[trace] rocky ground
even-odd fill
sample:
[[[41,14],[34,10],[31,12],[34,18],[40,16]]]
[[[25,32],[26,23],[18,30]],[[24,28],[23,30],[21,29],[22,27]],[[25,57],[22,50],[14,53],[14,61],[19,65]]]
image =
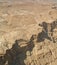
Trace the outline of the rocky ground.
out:
[[[27,40],[25,43],[23,41],[24,45],[23,43],[22,46],[20,42],[21,47],[20,45],[20,50],[22,50],[20,53],[18,56],[19,57],[17,62],[16,60],[16,63],[21,62],[18,64],[15,64],[16,65],[20,65],[19,64],[21,65],[56,65],[57,63],[57,40],[56,43],[54,43],[54,42],[47,39],[43,40],[45,41],[39,42],[33,41],[34,46],[32,47],[30,48],[30,45],[29,47],[28,44],[24,44],[27,43],[29,40],[30,42],[31,36],[36,34],[38,37],[38,34],[42,31],[42,27],[38,25],[40,24],[39,23],[45,22],[47,23],[51,23],[57,19],[57,4],[52,4],[54,3],[48,4],[43,4],[35,3],[17,4],[19,3],[15,4],[17,3],[12,4],[2,3],[3,5],[0,4],[0,56],[3,56],[4,58],[4,55],[9,54],[5,51],[9,49],[10,51],[9,53],[11,58],[11,48],[12,49],[14,44],[16,40],[23,39]],[[9,63],[7,64],[10,65],[12,65],[10,64],[9,64],[11,59],[10,60],[7,58],[7,61],[6,58],[3,60],[6,60],[6,62],[3,64],[6,65],[8,61]],[[57,27],[54,32],[54,37],[57,39]],[[0,64],[1,65],[4,63],[1,60],[2,64]],[[14,51],[13,49],[12,53]],[[27,49],[27,45],[28,46],[28,47]],[[21,49],[25,49],[23,50]],[[32,51],[31,49],[32,48]],[[28,50],[29,49],[31,50]],[[12,64],[13,65],[14,65],[14,64]]]

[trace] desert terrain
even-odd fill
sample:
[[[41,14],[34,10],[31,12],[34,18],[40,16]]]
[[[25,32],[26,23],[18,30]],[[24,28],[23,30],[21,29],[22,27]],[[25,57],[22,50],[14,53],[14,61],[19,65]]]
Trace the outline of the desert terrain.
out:
[[[11,3],[12,4],[5,2],[0,2],[0,65],[57,65],[57,3],[45,3],[29,2],[24,3],[20,2],[21,3],[17,2]],[[54,30],[48,32],[48,33],[44,34],[43,33],[44,40],[41,41],[38,41],[37,42],[38,38],[41,40],[41,39],[40,36],[43,34],[41,34],[39,35],[40,32],[41,33],[43,29],[45,30],[46,32],[46,29],[43,28],[45,27],[38,26],[44,22],[47,24],[48,24],[47,26],[47,30],[48,30],[49,30],[51,26],[49,28],[49,23],[50,24],[54,22],[54,21],[56,22],[55,25],[56,25],[54,29]],[[50,32],[54,34],[51,36],[49,36],[53,38],[52,39],[48,38],[47,37],[48,37],[47,34]],[[55,41],[55,43],[53,40],[54,37]],[[46,36],[45,38],[45,34]]]

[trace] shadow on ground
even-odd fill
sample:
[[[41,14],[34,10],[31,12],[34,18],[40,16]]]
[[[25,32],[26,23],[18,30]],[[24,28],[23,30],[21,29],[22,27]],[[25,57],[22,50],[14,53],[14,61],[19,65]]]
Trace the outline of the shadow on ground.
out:
[[[55,42],[56,44],[55,39],[53,36],[53,32],[56,27],[57,29],[57,20],[55,21],[54,21],[51,23],[41,22],[43,23],[38,25],[44,28],[43,29],[42,32],[39,33],[37,37],[37,41],[40,42],[45,41],[43,40],[47,39],[54,42],[54,44]]]
[[[38,25],[43,27],[42,33],[41,31],[38,35],[32,35],[29,41],[22,39],[16,40],[11,49],[6,50],[6,51],[5,55],[1,56],[0,57],[0,65],[25,65],[25,62],[24,61],[27,57],[26,52],[29,51],[31,56],[31,53],[35,45],[34,46],[35,41],[34,43],[35,39],[38,40],[35,42],[42,42],[46,39],[50,40],[51,41],[55,42],[55,39],[53,37],[53,31],[56,27],[57,25],[57,21],[53,21],[53,22],[49,24],[49,23],[44,22],[41,24]],[[24,46],[20,46],[20,44],[24,44],[23,43],[27,44]],[[50,27],[49,28],[49,26],[50,26]]]
[[[6,50],[6,52],[4,56],[0,56],[0,65],[25,65],[24,61],[26,58],[27,57],[26,53],[28,50],[31,54],[32,49],[33,51],[34,43],[33,39],[34,41],[33,34],[30,40],[31,41],[22,40],[24,39],[16,40],[11,49]],[[19,45],[20,43],[23,44],[21,43],[26,42],[27,45],[23,47],[20,47]]]

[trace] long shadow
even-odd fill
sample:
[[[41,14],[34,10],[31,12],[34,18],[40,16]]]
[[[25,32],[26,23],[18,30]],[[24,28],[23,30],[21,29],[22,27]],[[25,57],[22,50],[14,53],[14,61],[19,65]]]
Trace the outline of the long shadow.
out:
[[[43,27],[43,29],[42,32],[39,33],[37,37],[37,42],[41,42],[44,41],[46,39],[50,40],[50,41],[53,41],[55,43],[55,39],[53,38],[53,30],[57,27],[57,21],[53,21],[52,23],[46,23],[46,22],[43,22],[42,24],[39,24],[39,26]],[[48,27],[50,25],[50,28],[51,28],[49,31]],[[50,33],[50,35],[49,34]],[[51,36],[50,36],[51,35]]]
[[[35,45],[34,44],[35,39],[35,35],[32,35],[29,41],[22,39],[16,40],[11,49],[6,50],[6,53],[2,56],[0,56],[0,65],[25,65],[25,62],[24,61],[27,57],[26,52],[29,51],[31,56],[31,51],[32,51]],[[54,42],[56,40],[52,39],[51,38],[48,34],[50,33],[48,32],[51,32],[51,36],[53,37],[53,31],[56,27],[57,25],[57,21],[55,21],[50,24],[51,28],[51,29],[52,30],[48,31],[48,23],[44,22],[41,24],[38,25],[43,27],[43,28],[42,32],[39,33],[37,37],[37,42],[41,42],[45,40],[46,39],[47,39]],[[24,46],[20,46],[20,44],[24,44],[23,43],[27,44]]]
[[[32,40],[34,40],[33,36],[34,38],[33,34],[29,41],[27,41],[22,39],[16,40],[11,49],[6,50],[6,52],[4,56],[0,56],[0,65],[25,65],[25,62],[24,61],[26,58],[27,57],[26,52],[29,51],[31,55],[31,51],[33,50],[34,45],[34,41]],[[20,47],[19,43],[20,44],[21,42],[21,45],[24,41],[27,45],[23,47]]]

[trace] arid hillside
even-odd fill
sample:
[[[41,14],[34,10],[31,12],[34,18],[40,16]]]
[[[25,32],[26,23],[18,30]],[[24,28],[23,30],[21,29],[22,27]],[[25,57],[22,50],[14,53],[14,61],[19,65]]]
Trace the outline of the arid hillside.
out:
[[[56,65],[57,63],[57,4],[55,3],[46,3],[46,4],[40,3],[34,2],[36,3],[31,2],[25,3],[16,3],[18,2],[11,4],[6,3],[8,2],[0,2],[0,65]]]

